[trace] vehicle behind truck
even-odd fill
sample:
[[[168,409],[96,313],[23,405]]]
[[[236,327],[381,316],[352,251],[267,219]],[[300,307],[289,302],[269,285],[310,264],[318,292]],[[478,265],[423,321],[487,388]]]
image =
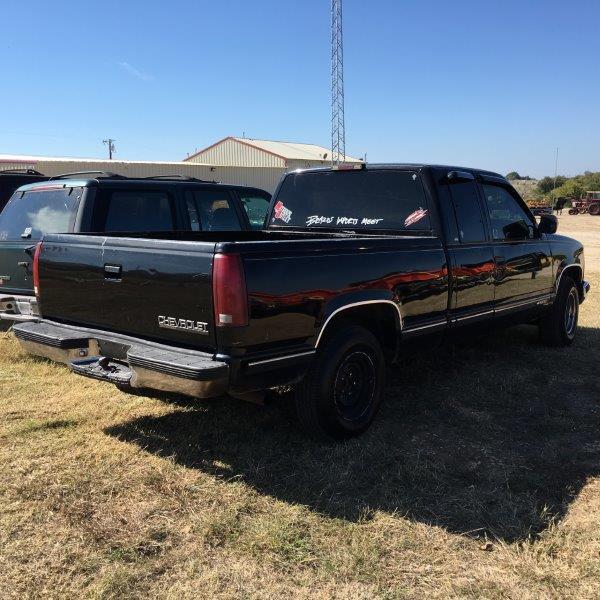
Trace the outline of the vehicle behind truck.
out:
[[[33,272],[42,321],[17,325],[14,332],[26,351],[64,363],[81,375],[112,382],[124,389],[153,389],[205,398],[227,394],[256,401],[270,388],[293,385],[298,418],[310,434],[343,439],[365,432],[377,414],[385,387],[385,367],[403,355],[402,368],[410,368],[411,341],[425,341],[429,348],[446,337],[484,326],[536,323],[544,343],[568,347],[576,337],[579,306],[590,289],[584,278],[583,246],[576,241],[556,234],[557,218],[543,214],[539,225],[507,179],[487,171],[427,165],[362,165],[357,168],[309,170],[285,174],[271,202],[265,230],[225,232],[202,231],[129,233],[51,234],[36,246]]]
[[[33,169],[27,168],[23,169],[4,169],[0,170],[0,212],[13,194],[16,189],[27,184],[44,181],[50,178]]]
[[[69,174],[46,181],[23,186],[16,191],[0,215],[0,319],[8,322],[37,319],[38,313],[33,286],[32,258],[35,245],[45,234],[57,232],[103,232],[214,231],[249,230],[262,228],[270,199],[268,192],[254,188],[201,181],[193,178],[170,176],[136,179],[113,174],[92,172]]]

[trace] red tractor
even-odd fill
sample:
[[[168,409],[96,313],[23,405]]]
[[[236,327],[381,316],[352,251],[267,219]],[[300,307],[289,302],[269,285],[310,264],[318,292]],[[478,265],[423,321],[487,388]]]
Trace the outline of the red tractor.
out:
[[[582,195],[581,199],[572,201],[572,207],[569,211],[569,215],[573,215],[589,213],[591,215],[600,215],[600,191],[588,191]]]

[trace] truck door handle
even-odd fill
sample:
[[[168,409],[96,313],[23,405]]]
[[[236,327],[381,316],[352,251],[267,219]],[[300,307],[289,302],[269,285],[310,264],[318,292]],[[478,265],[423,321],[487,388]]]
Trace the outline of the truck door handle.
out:
[[[19,261],[18,263],[17,261],[17,266],[25,269],[26,274],[28,275],[32,274],[30,272],[30,263],[26,261]]]
[[[122,273],[122,265],[115,265],[105,264],[104,267],[104,275],[105,279],[112,280],[120,280]]]

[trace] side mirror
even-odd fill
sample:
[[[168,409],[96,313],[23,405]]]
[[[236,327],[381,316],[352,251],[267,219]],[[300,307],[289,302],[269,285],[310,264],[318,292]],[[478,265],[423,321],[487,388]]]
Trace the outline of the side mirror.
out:
[[[538,229],[540,233],[548,234],[552,234],[556,233],[558,225],[558,218],[554,215],[546,214],[542,214],[540,220],[539,224]]]
[[[510,223],[503,227],[503,231],[505,239],[510,240],[519,240],[528,239],[530,235],[530,229],[526,222],[522,220],[521,220]]]

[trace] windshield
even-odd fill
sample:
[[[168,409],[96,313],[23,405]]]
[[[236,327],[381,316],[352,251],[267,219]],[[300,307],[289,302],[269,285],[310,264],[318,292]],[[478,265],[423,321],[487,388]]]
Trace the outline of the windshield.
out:
[[[371,170],[333,171],[294,173],[286,177],[279,192],[270,219],[270,227],[361,229],[382,229],[416,231],[431,229],[427,204],[420,178],[415,171]]]
[[[0,240],[5,241],[29,239],[39,240],[47,233],[64,233],[72,230],[79,201],[81,197],[83,188],[62,188],[55,189],[42,188],[21,192],[17,191],[0,214]]]

